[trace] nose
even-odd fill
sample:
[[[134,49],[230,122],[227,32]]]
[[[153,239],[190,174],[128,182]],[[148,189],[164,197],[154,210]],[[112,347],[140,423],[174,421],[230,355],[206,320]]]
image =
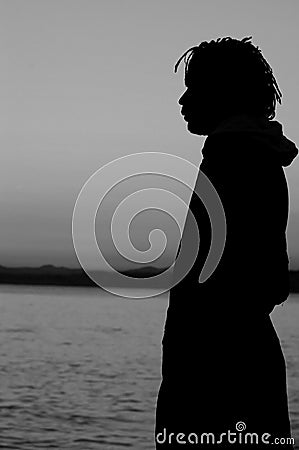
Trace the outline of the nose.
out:
[[[178,103],[182,106],[183,106],[185,97],[185,95],[187,91],[186,90],[180,98],[179,97]]]

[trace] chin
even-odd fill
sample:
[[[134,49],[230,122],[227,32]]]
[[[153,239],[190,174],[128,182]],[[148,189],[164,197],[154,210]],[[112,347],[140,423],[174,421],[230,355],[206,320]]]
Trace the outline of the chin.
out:
[[[192,123],[192,121],[188,121],[190,122],[187,122],[187,128],[190,133],[199,135],[203,136],[208,135],[209,131],[208,132],[208,127],[203,124],[200,124],[200,126],[197,122],[196,124]]]

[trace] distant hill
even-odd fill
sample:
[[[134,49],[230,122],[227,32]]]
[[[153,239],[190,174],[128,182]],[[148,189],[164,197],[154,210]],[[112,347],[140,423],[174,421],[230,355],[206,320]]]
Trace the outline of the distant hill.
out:
[[[290,292],[293,293],[299,293],[299,270],[297,271],[289,271],[290,287]]]
[[[51,265],[44,265],[40,267],[6,267],[0,265],[0,284],[43,285],[83,286],[88,287],[96,287],[97,285],[86,273],[83,269],[80,268],[76,269],[64,267],[59,267]],[[132,278],[147,278],[161,273],[168,268],[162,268],[160,269],[150,266],[145,267],[134,270],[121,271],[122,274]],[[112,286],[115,285],[115,276],[113,273],[103,272],[93,272],[99,276],[99,279],[105,279],[106,282]]]
[[[0,266],[0,284],[22,284],[53,285],[86,286],[94,286],[93,282],[81,268],[77,269],[73,269],[64,267],[58,267],[51,265],[44,265],[40,267],[17,267],[11,268],[3,266]]]
[[[80,268],[76,269],[64,267],[59,267],[51,265],[44,265],[40,267],[14,267],[14,268],[2,266],[0,264],[0,284],[35,285],[50,285],[73,286],[97,287],[97,284],[86,274],[84,270]],[[158,268],[151,266],[147,266],[145,267],[121,271],[122,274],[132,278],[146,278],[157,275],[167,270],[167,267],[163,268]],[[290,287],[290,293],[299,293],[299,271],[289,271]],[[115,275],[105,272],[99,272],[99,277],[103,276],[107,283],[111,282],[111,286],[115,285]]]

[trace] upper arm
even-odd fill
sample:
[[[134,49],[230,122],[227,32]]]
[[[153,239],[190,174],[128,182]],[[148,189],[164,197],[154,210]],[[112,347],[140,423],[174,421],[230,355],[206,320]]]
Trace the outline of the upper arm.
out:
[[[255,289],[258,284],[262,290],[264,285],[278,300],[284,301],[289,292],[288,269],[289,262],[287,253],[286,232],[288,216],[288,188],[283,168],[278,163],[271,153],[253,142],[232,142],[225,137],[222,142],[218,143],[218,148],[213,148],[210,154],[205,157],[201,165],[201,169],[209,178],[215,187],[222,202],[226,218],[227,228],[226,244],[221,263],[219,267],[226,278],[229,272],[234,273],[236,279],[246,280]]]

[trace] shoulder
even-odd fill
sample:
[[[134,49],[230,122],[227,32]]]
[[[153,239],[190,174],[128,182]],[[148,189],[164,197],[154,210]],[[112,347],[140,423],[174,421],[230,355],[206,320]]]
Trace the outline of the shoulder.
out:
[[[207,138],[202,150],[203,158],[200,165],[200,170],[208,177],[215,187],[220,192],[228,198],[237,196],[242,192],[243,197],[248,191],[248,201],[252,195],[256,198],[270,198],[285,201],[288,196],[288,188],[285,174],[283,168],[279,162],[273,149],[256,139],[248,133],[220,133],[222,134],[212,135]]]
[[[201,164],[201,169],[205,171],[229,170],[233,170],[235,174],[240,173],[244,175],[254,173],[257,175],[265,176],[267,170],[267,177],[271,179],[271,176],[284,178],[284,171],[272,147],[249,133],[241,132],[227,132],[208,136],[202,149],[203,158]]]

